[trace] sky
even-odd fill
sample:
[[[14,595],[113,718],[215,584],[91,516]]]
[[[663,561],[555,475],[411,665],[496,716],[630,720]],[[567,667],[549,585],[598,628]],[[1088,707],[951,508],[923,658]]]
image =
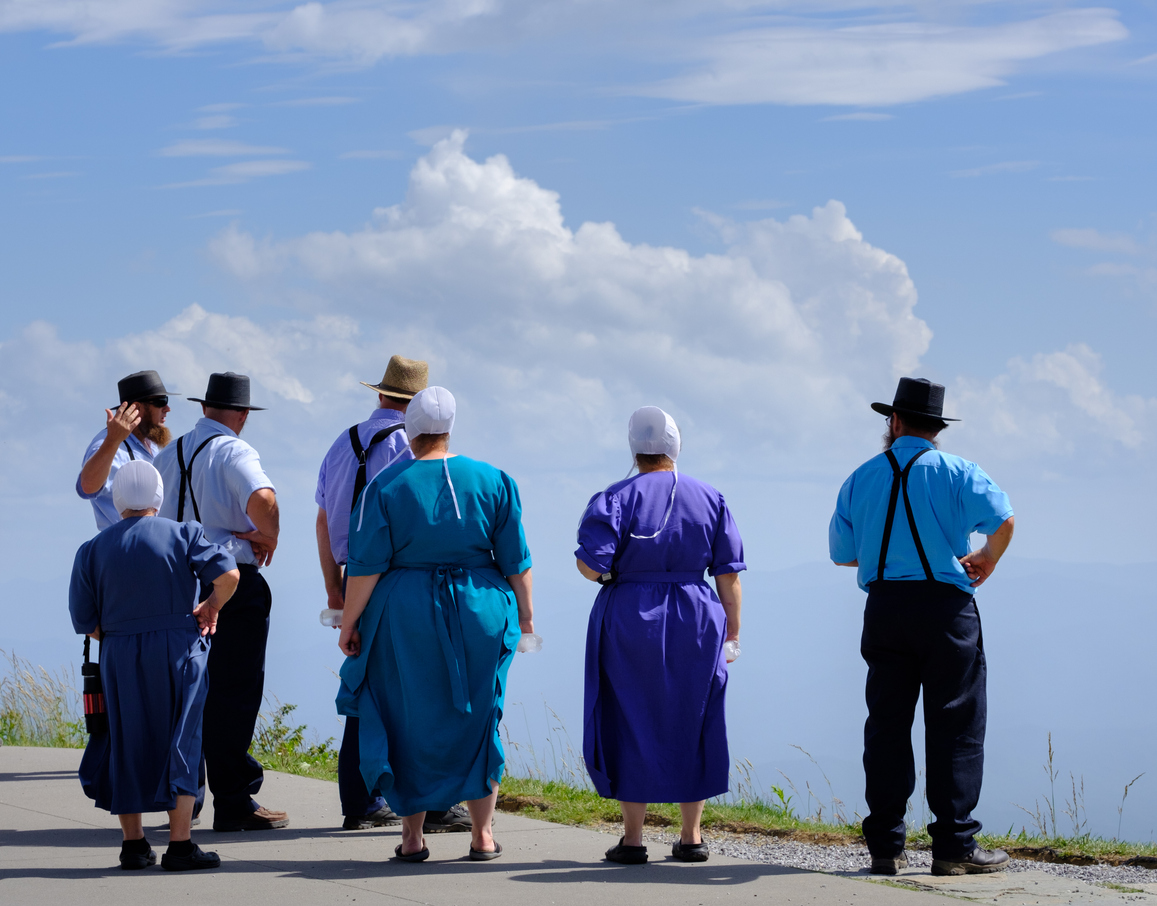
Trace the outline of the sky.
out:
[[[94,531],[90,508],[72,490],[81,455],[125,373],[154,367],[177,392],[197,396],[214,370],[250,373],[259,406],[245,431],[277,486],[283,509],[283,543],[267,575],[276,595],[268,688],[328,736],[336,641],[315,622],[324,597],[313,537],[316,470],[329,444],[374,405],[370,390],[393,352],[421,359],[460,400],[455,449],[506,468],[522,487],[545,650],[512,672],[512,697],[556,708],[578,740],[583,625],[593,594],[573,570],[573,528],[588,496],[627,472],[626,417],[640,404],[666,407],[685,434],[680,468],[719,487],[737,515],[755,590],[730,707],[734,755],[774,767],[792,754],[755,680],[774,667],[793,743],[822,743],[819,760],[841,765],[841,799],[856,801],[860,681],[854,578],[826,565],[826,526],[842,478],[878,450],[882,425],[867,404],[890,399],[899,375],[925,376],[947,385],[945,448],[981,463],[1013,499],[1017,539],[979,604],[1008,622],[1007,672],[993,703],[1019,701],[1026,675],[1063,688],[1076,674],[1093,713],[1043,709],[1031,722],[994,712],[996,763],[982,805],[1004,820],[1014,795],[1029,801],[1045,732],[1071,735],[1072,769],[1114,788],[1155,766],[1153,717],[1095,704],[1139,695],[1155,677],[1137,640],[1155,628],[1150,608],[1120,602],[1152,600],[1143,578],[1154,557],[1152,448],[1157,430],[1157,205],[1153,183],[1157,17],[1146,3],[981,2],[480,0],[330,3],[0,0],[0,535],[9,558],[0,575],[8,621],[0,645],[53,668],[76,659],[64,606],[71,553]],[[837,732],[783,670],[807,670],[809,656],[841,665],[806,688],[847,697]],[[1098,832],[1115,833],[1117,792],[1098,794]],[[169,425],[180,434],[200,413],[176,398]]]

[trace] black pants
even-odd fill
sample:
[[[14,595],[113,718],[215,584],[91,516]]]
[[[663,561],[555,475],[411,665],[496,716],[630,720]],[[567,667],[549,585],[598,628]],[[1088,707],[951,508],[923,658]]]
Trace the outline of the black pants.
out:
[[[860,650],[868,666],[866,697],[869,715],[865,725],[866,799],[870,814],[862,821],[865,839],[873,857],[896,857],[905,848],[905,808],[916,786],[911,734],[916,702],[923,686],[926,742],[926,788],[929,807],[936,819],[929,827],[934,859],[959,860],[975,849],[974,836],[982,826],[970,815],[980,797],[987,709],[986,666],[979,613],[972,595],[952,585],[934,581],[877,581],[870,583]]]
[[[256,566],[240,565],[241,578],[236,592],[220,612],[208,659],[209,687],[203,718],[203,750],[209,788],[213,794],[215,815],[243,817],[254,809],[252,798],[260,789],[263,779],[263,767],[248,754],[263,698],[266,642],[268,635],[272,593]],[[202,590],[206,597],[211,587]]]

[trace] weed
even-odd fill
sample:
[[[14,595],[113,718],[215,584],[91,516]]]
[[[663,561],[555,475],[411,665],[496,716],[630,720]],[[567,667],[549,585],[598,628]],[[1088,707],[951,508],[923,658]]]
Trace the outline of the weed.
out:
[[[83,748],[87,740],[80,699],[75,683],[75,674],[71,678],[64,668],[54,675],[42,667],[33,667],[30,662],[12,653],[0,650],[0,654],[7,662],[6,675],[0,678],[0,744],[7,745],[70,748]]]
[[[250,754],[268,769],[324,779],[336,779],[338,751],[333,745],[333,737],[321,742],[315,733],[313,742],[306,742],[307,725],[290,726],[289,718],[297,706],[292,704],[282,704],[276,701],[272,711],[261,712],[250,749]]]

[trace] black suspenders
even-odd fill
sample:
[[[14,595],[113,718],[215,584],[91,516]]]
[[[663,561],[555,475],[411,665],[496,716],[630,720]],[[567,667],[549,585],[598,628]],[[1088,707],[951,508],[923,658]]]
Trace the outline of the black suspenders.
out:
[[[131,461],[135,461],[135,456],[126,438],[126,440],[122,442],[128,454]]]
[[[883,580],[885,565],[899,493],[902,489],[909,527],[927,580],[934,581],[934,577],[924,550],[917,528],[909,498],[907,486],[909,474],[913,465],[925,452],[929,452],[930,448],[925,448],[918,451],[901,471],[897,459],[890,449],[885,452],[894,473],[879,559],[877,580]]]
[[[373,437],[367,446],[363,449],[358,432],[358,425],[352,426],[349,430],[349,435],[352,447],[359,464],[355,479],[353,494],[350,507],[351,513],[367,483],[367,461],[369,451],[377,444],[385,439],[394,432],[403,428],[405,423],[398,423],[378,431]]]
[[[196,457],[210,441],[222,435],[214,434],[201,443],[195,450],[186,468],[183,455],[183,436],[178,439],[177,446],[177,454],[180,471],[180,489],[177,510],[177,522],[183,522],[186,487],[192,503],[195,521],[200,522],[199,510],[193,490],[191,480],[193,463]]]

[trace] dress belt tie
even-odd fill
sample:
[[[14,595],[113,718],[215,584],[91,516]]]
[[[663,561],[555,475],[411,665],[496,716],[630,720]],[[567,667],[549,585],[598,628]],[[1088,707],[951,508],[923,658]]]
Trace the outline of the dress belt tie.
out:
[[[657,571],[655,572],[639,572],[619,573],[616,581],[622,583],[662,583],[681,584],[699,582],[704,581],[702,571],[672,572]]]
[[[461,577],[466,571],[463,567],[440,567],[432,570],[433,601],[435,626],[446,665],[455,709],[462,713],[471,713],[467,680],[461,616],[452,577]]]

